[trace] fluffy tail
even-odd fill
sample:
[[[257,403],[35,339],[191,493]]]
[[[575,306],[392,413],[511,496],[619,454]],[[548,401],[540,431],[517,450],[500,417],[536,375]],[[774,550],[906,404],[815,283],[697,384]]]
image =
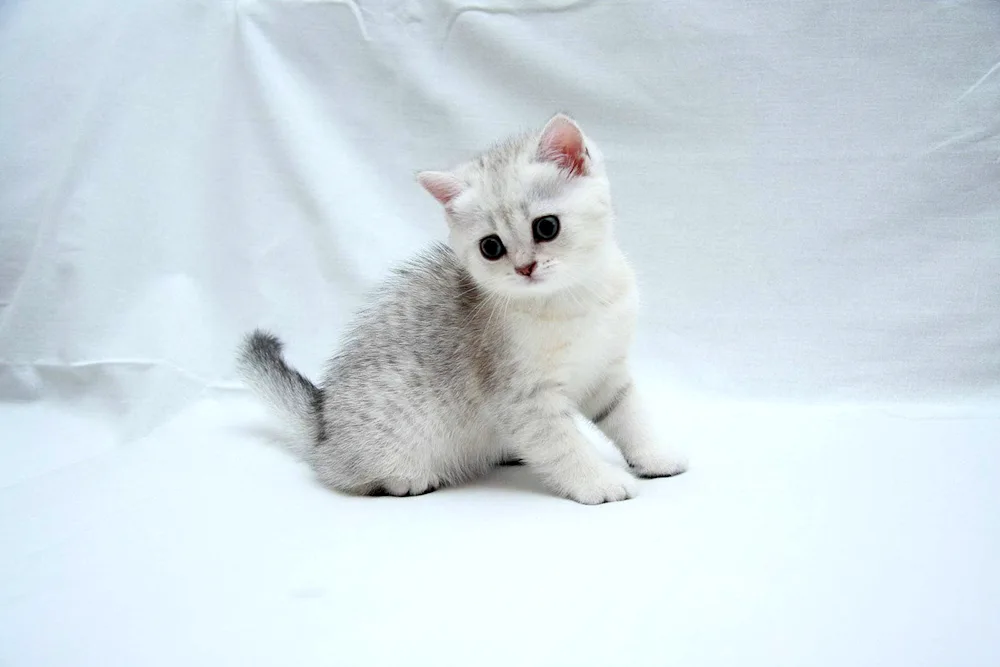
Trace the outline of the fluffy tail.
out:
[[[321,390],[304,376],[286,363],[282,353],[282,343],[276,336],[258,329],[247,335],[240,349],[238,357],[238,370],[241,378],[258,396],[281,416],[290,422],[298,437],[294,447],[298,453],[303,454],[315,443],[318,425],[317,412],[320,408],[322,396]]]

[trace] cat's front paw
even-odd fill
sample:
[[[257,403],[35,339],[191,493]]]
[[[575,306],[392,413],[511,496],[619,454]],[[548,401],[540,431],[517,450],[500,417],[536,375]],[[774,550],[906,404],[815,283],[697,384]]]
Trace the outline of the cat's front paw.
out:
[[[628,472],[611,465],[604,465],[588,474],[582,475],[565,486],[565,495],[578,503],[592,505],[625,500],[632,498],[636,495],[637,485],[635,478]]]
[[[688,468],[688,463],[685,457],[676,455],[669,455],[656,452],[631,458],[628,462],[631,469],[636,476],[643,478],[649,478],[672,477],[686,472]]]

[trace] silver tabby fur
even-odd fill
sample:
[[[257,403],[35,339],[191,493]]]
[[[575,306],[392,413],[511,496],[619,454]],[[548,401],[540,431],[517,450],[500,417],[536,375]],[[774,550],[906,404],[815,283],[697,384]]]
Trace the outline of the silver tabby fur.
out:
[[[278,338],[258,330],[249,335],[238,357],[243,380],[299,430],[300,452],[326,486],[352,494],[416,495],[473,478],[506,461],[521,460],[555,493],[588,504],[627,499],[636,493],[635,477],[671,476],[686,469],[683,460],[658,448],[641,408],[626,362],[638,304],[634,276],[614,238],[610,191],[600,151],[568,116],[556,115],[543,130],[505,141],[450,172],[420,172],[418,182],[443,205],[450,232],[448,245],[437,245],[396,271],[352,324],[318,387],[285,363]],[[632,472],[603,459],[579,429],[581,419],[591,419],[622,453]],[[545,215],[557,215],[561,227],[557,238],[539,243],[532,236],[532,221]],[[500,237],[508,253],[494,262],[481,256],[480,240],[494,233]],[[514,269],[533,264],[534,270],[527,277]]]

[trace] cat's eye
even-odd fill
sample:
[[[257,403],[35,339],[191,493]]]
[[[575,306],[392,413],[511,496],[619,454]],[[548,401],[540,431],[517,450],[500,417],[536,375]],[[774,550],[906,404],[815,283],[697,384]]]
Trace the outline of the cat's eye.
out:
[[[553,240],[559,234],[560,228],[560,223],[558,217],[553,215],[547,215],[535,219],[532,224],[532,231],[535,242],[544,242]]]
[[[479,245],[482,256],[488,260],[495,261],[506,255],[506,249],[500,238],[495,234],[482,238]]]

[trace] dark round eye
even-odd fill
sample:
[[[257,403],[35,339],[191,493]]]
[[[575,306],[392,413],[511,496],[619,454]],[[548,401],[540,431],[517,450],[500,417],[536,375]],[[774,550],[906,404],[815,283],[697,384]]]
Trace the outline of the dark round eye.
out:
[[[557,236],[560,230],[560,223],[558,217],[552,215],[548,215],[537,218],[533,221],[532,228],[534,240],[538,242],[552,241]]]
[[[497,260],[506,254],[506,249],[500,238],[495,234],[482,238],[479,245],[482,256],[488,260],[493,261]]]

